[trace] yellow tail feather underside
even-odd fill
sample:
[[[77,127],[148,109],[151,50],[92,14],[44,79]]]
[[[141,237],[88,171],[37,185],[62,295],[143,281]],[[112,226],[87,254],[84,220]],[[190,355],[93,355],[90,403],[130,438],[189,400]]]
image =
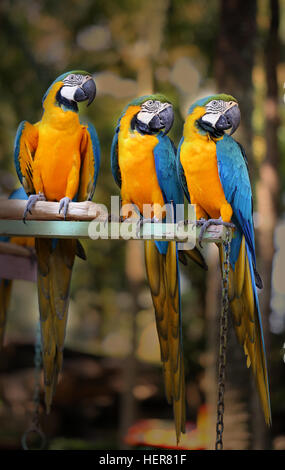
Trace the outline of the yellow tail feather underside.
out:
[[[177,269],[176,242],[169,242],[167,254],[165,255],[160,254],[154,241],[145,241],[145,258],[147,275],[155,310],[157,330],[160,344],[161,355],[161,359],[163,363],[163,368],[166,396],[169,403],[173,403],[174,414],[177,442],[179,441],[181,432],[185,432],[185,422],[186,418],[185,409],[185,385],[183,353],[181,344],[181,330],[179,310],[179,291]]]
[[[235,265],[235,271],[230,266],[229,281],[229,297],[234,326],[239,343],[243,346],[246,357],[247,368],[251,366],[253,372],[266,422],[267,426],[271,424],[271,414],[269,392],[267,369],[264,349],[262,339],[261,326],[253,292],[251,274],[244,236],[243,236],[238,259]],[[221,264],[223,261],[223,252],[221,247],[219,247]]]
[[[45,399],[47,412],[50,411],[53,396],[58,379],[62,366],[64,342],[68,311],[69,295],[69,291],[73,264],[76,251],[76,240],[58,240],[55,249],[52,245],[52,239],[36,239],[36,249],[38,261],[38,293],[41,324],[42,349],[44,373],[45,395]]]

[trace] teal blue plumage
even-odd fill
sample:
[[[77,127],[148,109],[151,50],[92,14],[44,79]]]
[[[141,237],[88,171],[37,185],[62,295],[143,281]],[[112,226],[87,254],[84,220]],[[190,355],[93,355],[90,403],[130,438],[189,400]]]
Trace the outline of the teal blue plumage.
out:
[[[159,142],[154,148],[154,155],[157,178],[160,186],[165,204],[168,204],[173,206],[174,221],[177,222],[176,205],[178,204],[183,205],[184,201],[184,196],[177,177],[176,164],[176,157],[175,148],[173,143],[168,136],[164,136],[162,132],[157,135]],[[168,242],[156,242],[155,243],[161,254],[166,254],[168,246]]]
[[[113,177],[117,185],[121,188],[121,176],[118,159],[118,137],[120,130],[120,121],[122,116],[121,116],[116,127],[114,136],[112,141],[111,150],[111,169]]]
[[[262,287],[262,280],[257,271],[254,234],[252,193],[246,156],[242,146],[234,140],[231,136],[226,134],[225,130],[232,128],[232,134],[237,128],[240,121],[240,113],[236,99],[229,95],[220,94],[204,98],[194,103],[189,110],[184,127],[184,132],[178,150],[178,159],[177,170],[178,178],[188,200],[194,200],[201,218],[221,218],[217,222],[221,224],[231,222],[235,225],[234,236],[231,242],[230,257],[229,286],[229,298],[233,321],[237,337],[244,350],[247,360],[247,366],[252,368],[265,418],[266,424],[271,425],[271,412],[269,390],[268,375],[260,309],[257,289]],[[220,246],[220,258],[222,267],[224,260],[223,251]]]
[[[258,342],[258,349],[262,352],[261,357],[261,372],[264,384],[264,389],[261,393],[261,399],[264,408],[267,423],[271,424],[271,416],[267,367],[264,339],[263,335],[261,315],[257,291],[257,287],[262,288],[262,282],[256,268],[256,261],[253,218],[252,194],[246,157],[243,148],[231,137],[225,134],[223,138],[216,142],[218,170],[222,186],[227,200],[231,205],[233,212],[232,220],[235,225],[235,235],[231,243],[230,264],[235,273],[235,266],[239,256],[243,235],[245,239],[245,245],[250,272],[250,281],[254,299],[254,316],[251,320],[255,327],[255,337],[251,339]]]
[[[20,160],[20,147],[21,141],[26,124],[27,121],[22,121],[18,126],[14,142],[14,162],[17,174],[22,185],[23,183],[23,174],[21,169]],[[28,181],[30,182],[32,179],[32,169],[31,164],[28,160],[27,165],[27,171]],[[29,194],[33,191],[32,182],[27,189],[27,193]],[[23,187],[22,190],[24,191]]]
[[[237,227],[237,233],[232,245],[231,254],[231,263],[234,268],[239,252],[239,245],[241,241],[241,233],[244,234],[252,256],[256,264],[254,235],[252,211],[252,193],[247,164],[240,145],[230,136],[224,135],[222,139],[217,141],[216,145],[217,153],[218,172],[227,201],[231,204],[233,211],[233,221]]]
[[[94,126],[89,122],[87,126],[87,132],[89,133],[91,140],[93,153],[94,157],[93,172],[92,184],[92,188],[88,196],[88,200],[92,200],[94,195],[98,177],[100,168],[101,160],[101,149],[99,140],[97,132]]]

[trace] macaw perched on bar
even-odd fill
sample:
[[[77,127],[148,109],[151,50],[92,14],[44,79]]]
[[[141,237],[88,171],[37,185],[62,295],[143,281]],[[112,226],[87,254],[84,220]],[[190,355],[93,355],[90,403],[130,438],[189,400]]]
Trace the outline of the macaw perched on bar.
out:
[[[0,279],[0,351],[3,346],[7,314],[9,307],[11,295],[12,286],[13,282],[12,279]],[[34,249],[35,245],[35,239],[32,237],[15,237],[1,236],[0,239],[1,242],[7,242],[26,247],[31,251],[31,260],[35,259],[35,253]],[[12,192],[9,197],[9,199],[20,199],[24,200],[28,198],[26,193],[22,187],[20,187]]]
[[[54,81],[44,95],[42,102],[44,111],[41,120],[34,125],[24,120],[19,126],[15,141],[14,157],[17,174],[29,198],[23,217],[25,221],[27,215],[38,200],[59,201],[59,212],[63,211],[65,219],[68,212],[69,201],[78,201],[91,200],[94,194],[100,163],[100,146],[96,131],[92,124],[82,125],[79,120],[77,103],[85,101],[90,105],[96,96],[96,85],[91,75],[84,71],[71,71],[63,74]],[[64,342],[68,310],[70,282],[75,255],[85,259],[85,253],[78,240],[36,238],[36,250],[38,262],[38,292],[41,328],[46,410],[50,411],[53,396],[62,365]]]
[[[113,140],[111,152],[111,164],[113,176],[121,191],[123,217],[127,218],[130,205],[134,205],[140,217],[142,223],[148,220],[156,221],[165,220],[166,213],[161,209],[168,203],[173,209],[174,217],[176,221],[176,204],[184,204],[184,196],[177,177],[176,164],[176,150],[173,143],[167,135],[173,124],[174,116],[173,108],[168,99],[161,95],[150,95],[138,98],[129,103],[121,115],[118,122]],[[201,253],[197,250],[178,252],[176,241],[153,241],[149,240],[144,242],[145,252],[146,271],[156,315],[156,323],[160,346],[167,401],[173,404],[177,441],[179,441],[180,434],[185,431],[185,390],[184,363],[182,345],[182,336],[180,286],[178,261],[179,257],[185,262],[186,254],[204,268],[205,263]],[[147,217],[143,220],[144,208],[147,203],[151,209]]]
[[[235,227],[230,253],[229,294],[230,306],[233,316],[234,325],[238,340],[243,347],[247,360],[247,367],[252,367],[264,414],[267,425],[271,425],[271,413],[266,356],[257,288],[262,289],[262,281],[257,271],[254,235],[252,194],[247,161],[244,149],[231,136],[239,126],[240,120],[240,112],[237,100],[232,96],[224,94],[205,97],[199,100],[190,107],[184,126],[184,131],[178,150],[178,176],[187,198],[191,203],[196,205],[197,224],[202,226],[200,238],[210,224],[222,225]],[[221,266],[223,262],[223,253],[220,247]],[[231,129],[229,136],[225,131]]]

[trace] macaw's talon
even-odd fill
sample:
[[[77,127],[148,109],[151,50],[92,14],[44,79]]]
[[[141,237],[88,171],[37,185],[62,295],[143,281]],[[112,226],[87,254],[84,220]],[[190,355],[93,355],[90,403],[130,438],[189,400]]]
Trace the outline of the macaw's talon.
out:
[[[60,200],[59,208],[59,212],[60,214],[63,208],[64,219],[65,221],[67,213],[69,204],[71,200],[69,197],[65,197]]]
[[[195,224],[198,228],[199,227],[204,225],[207,221],[207,219],[202,218],[198,220],[195,222]],[[211,220],[215,220],[217,219],[213,219]]]
[[[155,216],[152,218],[146,218],[140,217],[140,218],[137,222],[136,231],[136,235],[138,239],[140,236],[141,227],[145,224],[148,223],[158,223],[161,221]]]
[[[23,216],[23,222],[26,223],[26,218],[28,213],[32,214],[31,210],[34,205],[39,201],[45,201],[46,199],[43,193],[39,192],[38,194],[33,194],[29,196],[26,206]]]
[[[202,226],[206,221],[207,220],[202,218],[197,221],[189,220],[188,219],[182,220],[177,223],[178,229],[182,228],[180,227],[185,227],[189,225]]]
[[[196,222],[196,226],[201,226],[201,230],[199,235],[198,242],[201,248],[202,248],[202,244],[201,244],[204,234],[210,225],[214,225],[219,226],[217,225],[222,225],[229,228],[235,228],[235,225],[232,223],[228,222],[224,222],[221,217],[218,219],[207,219],[209,220],[201,219],[197,221]]]

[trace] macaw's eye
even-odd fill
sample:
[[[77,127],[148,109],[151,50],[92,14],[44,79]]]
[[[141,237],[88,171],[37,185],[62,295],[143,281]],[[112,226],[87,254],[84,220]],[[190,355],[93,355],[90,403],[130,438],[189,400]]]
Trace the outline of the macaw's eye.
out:
[[[70,78],[72,80],[76,79],[75,78],[75,75],[70,75],[69,79]]]
[[[217,101],[215,100],[213,100],[212,103],[213,106],[217,105]]]

